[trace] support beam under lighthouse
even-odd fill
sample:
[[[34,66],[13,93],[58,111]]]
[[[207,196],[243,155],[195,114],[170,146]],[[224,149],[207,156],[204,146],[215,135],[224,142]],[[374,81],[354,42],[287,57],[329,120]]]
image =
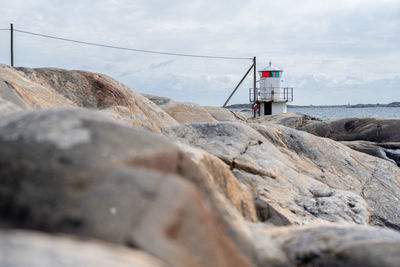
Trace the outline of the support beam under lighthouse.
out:
[[[253,63],[254,77],[253,87],[254,89],[254,101],[253,105],[255,105],[257,102],[257,94],[256,90],[257,92],[256,83],[256,58],[254,55],[253,59]],[[256,118],[256,109],[254,112],[254,118]]]

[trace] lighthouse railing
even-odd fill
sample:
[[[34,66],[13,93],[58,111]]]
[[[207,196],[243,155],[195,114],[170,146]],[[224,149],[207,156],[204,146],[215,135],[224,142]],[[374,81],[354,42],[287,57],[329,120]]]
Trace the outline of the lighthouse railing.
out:
[[[249,88],[249,101],[253,104],[255,100],[258,101],[262,101],[269,102],[267,101],[278,102],[292,102],[293,100],[293,88],[291,87],[271,87],[269,88],[257,88],[256,99],[254,99],[254,92],[253,88]]]

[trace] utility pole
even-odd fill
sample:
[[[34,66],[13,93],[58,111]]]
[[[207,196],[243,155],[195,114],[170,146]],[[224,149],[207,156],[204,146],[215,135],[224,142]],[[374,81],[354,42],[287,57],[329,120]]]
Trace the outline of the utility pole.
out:
[[[13,39],[13,24],[10,24],[10,33],[11,49],[11,65],[13,68],[14,64],[14,51],[13,42],[14,44]]]
[[[253,76],[254,80],[253,82],[254,90],[254,105],[256,104],[257,100],[256,79],[256,58],[254,55],[253,60],[253,66],[254,78]],[[256,118],[256,109],[254,112],[254,118]]]

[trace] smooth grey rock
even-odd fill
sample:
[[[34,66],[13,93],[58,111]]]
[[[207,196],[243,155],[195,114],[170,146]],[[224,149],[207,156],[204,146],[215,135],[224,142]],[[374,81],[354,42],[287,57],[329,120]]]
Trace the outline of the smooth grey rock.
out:
[[[372,142],[368,141],[341,141],[341,143],[357,151],[365,153],[388,161],[394,163],[396,163],[396,161],[390,157],[388,155],[388,150],[380,146],[379,143]],[[391,155],[390,153],[389,151],[389,155]]]
[[[270,116],[264,116],[254,121],[263,124],[269,124],[271,123],[278,124],[310,133],[319,136],[328,138],[339,141],[350,141],[361,140],[381,143],[386,142],[400,142],[400,120],[396,119],[384,119],[367,117],[365,118],[346,118],[322,121],[307,115],[287,113],[283,114]]]
[[[3,117],[5,117],[12,114],[23,110],[22,108],[18,106],[13,103],[0,98],[0,119]]]
[[[0,233],[0,266],[7,267],[24,267],[28,266],[35,267],[62,267],[85,266],[110,267],[108,266],[123,267],[128,267],[132,266],[143,267],[162,267],[170,266],[158,259],[142,251],[134,249],[129,249],[125,247],[94,240],[87,240],[65,235],[52,235],[30,231],[6,231],[2,230]]]
[[[388,149],[400,149],[400,120],[391,120],[375,118],[350,118],[322,121],[303,114],[295,114],[287,113],[283,114],[270,116],[263,116],[252,121],[266,125],[273,123],[282,125],[310,133],[318,136],[325,137],[342,142],[342,143],[355,150],[399,164],[400,163],[397,159]]]
[[[7,117],[0,121],[0,224],[4,227],[33,229],[51,232],[61,232],[96,238],[141,249],[175,266],[251,266],[250,262],[238,249],[225,233],[216,218],[210,203],[191,181],[190,173],[200,174],[193,162],[175,145],[162,136],[144,130],[124,126],[97,112],[78,109],[56,109],[31,112],[24,112]],[[85,133],[83,139],[80,132]],[[201,181],[201,175],[196,178]]]
[[[367,205],[363,198],[351,192],[340,190],[328,190],[325,186],[321,190],[314,188],[309,189],[313,197],[307,196],[301,196],[295,199],[296,204],[303,207],[308,212],[321,219],[332,222],[349,222],[353,221],[355,223],[365,225],[369,222],[369,214],[367,210]]]
[[[264,230],[264,236],[268,236],[275,243],[277,247],[283,250],[287,258],[286,266],[350,266],[355,267],[394,266],[398,266],[400,261],[400,234],[397,232],[374,227],[370,227],[338,225],[312,225],[301,227],[277,227]],[[257,235],[263,235],[261,230]]]
[[[226,122],[217,123],[199,123],[182,125],[170,128],[168,133],[171,137],[206,150],[220,158],[231,167],[234,174],[241,182],[252,188],[260,220],[277,225],[298,224],[306,224],[316,220],[362,224],[370,223],[395,228],[400,224],[400,212],[398,203],[400,198],[399,182],[400,172],[397,167],[390,163],[352,150],[334,141],[325,138],[321,138],[304,132],[273,124],[266,126],[254,123],[250,127],[242,123]],[[378,220],[369,220],[370,215]],[[330,191],[331,195],[324,192]]]
[[[150,95],[143,95],[156,104],[173,118],[178,122],[181,123],[206,122],[214,122],[216,121],[205,108],[197,104],[193,103],[187,103],[177,102],[167,98]]]
[[[7,81],[0,78],[0,96],[2,99],[14,104],[15,105],[18,107],[22,108],[21,109],[26,107],[26,106],[24,102],[21,98],[16,92],[15,88],[8,82]]]
[[[389,149],[385,150],[386,156],[396,162],[396,163],[400,168],[400,148],[396,149]]]

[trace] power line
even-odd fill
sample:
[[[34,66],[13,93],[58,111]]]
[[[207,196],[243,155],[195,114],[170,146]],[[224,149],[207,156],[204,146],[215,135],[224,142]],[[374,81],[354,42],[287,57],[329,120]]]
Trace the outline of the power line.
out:
[[[37,33],[26,31],[14,29],[15,32],[18,32],[31,35],[47,38],[70,42],[82,44],[108,48],[121,50],[138,52],[154,54],[158,54],[174,56],[188,57],[203,58],[219,59],[234,60],[251,60],[254,58],[234,57],[217,56],[205,55],[187,54],[157,51],[139,49],[114,46],[96,43],[76,40],[64,38],[53,36]]]
[[[9,29],[0,29],[0,31],[11,30]]]

